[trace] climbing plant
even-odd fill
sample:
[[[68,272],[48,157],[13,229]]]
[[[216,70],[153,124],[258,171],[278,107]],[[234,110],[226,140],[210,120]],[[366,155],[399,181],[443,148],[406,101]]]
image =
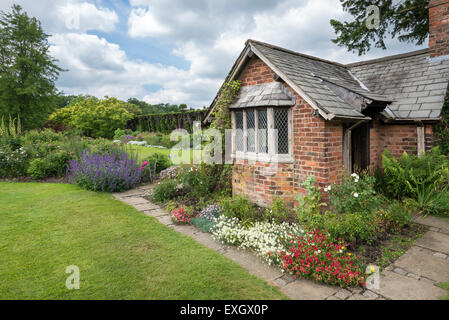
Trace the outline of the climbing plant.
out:
[[[228,82],[224,83],[219,93],[215,108],[212,114],[213,118],[211,125],[211,127],[217,129],[222,130],[231,128],[231,121],[230,116],[229,107],[237,95],[240,89],[241,85],[241,80],[233,80]]]
[[[442,117],[441,121],[435,126],[436,139],[436,143],[440,148],[443,154],[448,155],[449,155],[449,90],[446,96],[446,100],[443,108]]]

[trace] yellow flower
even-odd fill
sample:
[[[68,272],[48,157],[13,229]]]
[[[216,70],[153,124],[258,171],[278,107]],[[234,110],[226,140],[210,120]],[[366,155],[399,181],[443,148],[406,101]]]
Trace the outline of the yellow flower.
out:
[[[348,256],[351,256],[351,253],[348,253]]]
[[[340,248],[343,250],[345,250],[345,247],[343,246]]]
[[[375,272],[375,268],[373,267],[371,267],[371,272],[374,273]]]

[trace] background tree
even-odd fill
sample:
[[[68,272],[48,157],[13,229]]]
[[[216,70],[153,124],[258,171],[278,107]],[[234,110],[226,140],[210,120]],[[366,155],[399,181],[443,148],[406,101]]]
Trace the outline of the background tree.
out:
[[[56,60],[49,55],[48,35],[44,33],[39,20],[29,16],[17,5],[13,5],[11,12],[0,12],[0,116],[20,116],[23,126],[27,129],[40,127],[56,107],[56,98],[57,90],[54,83],[62,69],[55,64]]]
[[[360,56],[369,51],[372,43],[379,48],[386,49],[385,38],[389,35],[393,38],[398,37],[399,41],[406,42],[412,42],[418,45],[422,45],[428,36],[429,24],[428,10],[427,8],[428,0],[340,0],[344,10],[352,15],[354,20],[350,22],[345,21],[343,22],[331,19],[330,23],[338,38],[331,40],[340,46],[346,47],[348,51],[357,52]],[[377,6],[380,9],[379,22],[378,28],[368,28],[366,24],[367,16],[367,8],[371,5]]]

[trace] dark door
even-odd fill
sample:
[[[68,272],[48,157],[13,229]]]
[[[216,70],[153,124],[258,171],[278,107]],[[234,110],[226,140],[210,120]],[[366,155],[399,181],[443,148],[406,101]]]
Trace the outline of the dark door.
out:
[[[370,127],[369,123],[364,123],[352,130],[351,136],[352,168],[353,172],[357,172],[366,169],[369,165],[370,151],[370,146],[369,139],[370,141],[369,133]]]

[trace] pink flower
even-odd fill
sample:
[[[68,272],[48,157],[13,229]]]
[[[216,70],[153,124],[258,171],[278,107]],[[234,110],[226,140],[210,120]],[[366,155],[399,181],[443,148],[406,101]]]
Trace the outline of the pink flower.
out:
[[[142,164],[143,168],[144,167],[148,164],[147,161],[144,161]]]
[[[139,169],[141,172],[143,170],[142,166],[140,166]]]

